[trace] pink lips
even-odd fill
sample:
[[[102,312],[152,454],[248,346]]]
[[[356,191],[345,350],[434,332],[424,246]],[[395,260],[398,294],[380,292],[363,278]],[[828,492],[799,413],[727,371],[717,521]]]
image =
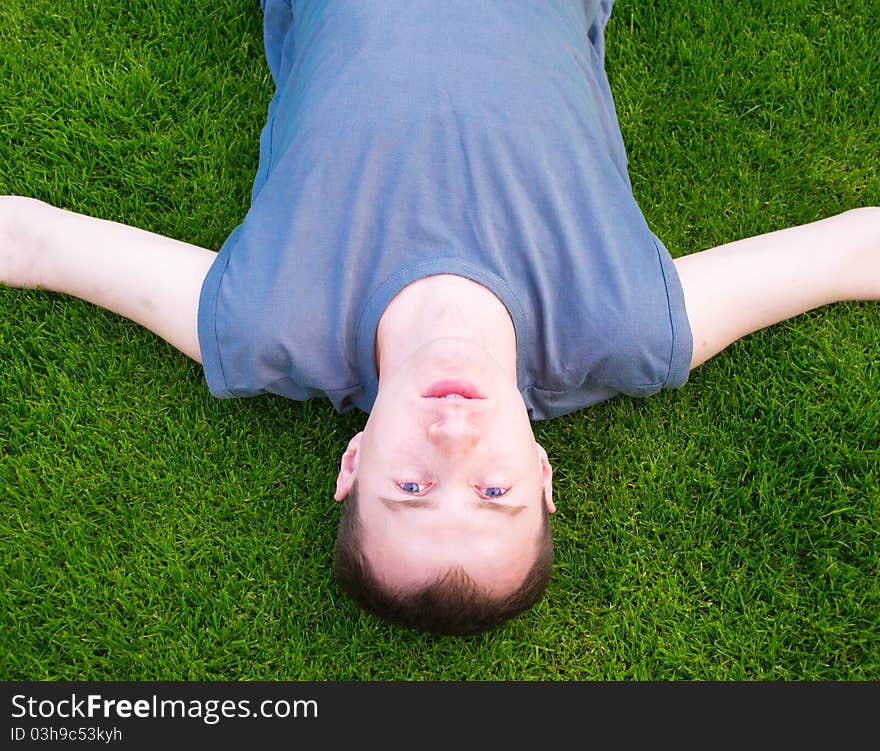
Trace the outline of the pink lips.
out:
[[[431,385],[428,390],[423,396],[426,398],[441,398],[451,394],[458,394],[465,398],[472,399],[484,399],[483,395],[479,393],[475,386],[469,381],[458,379],[444,379]]]

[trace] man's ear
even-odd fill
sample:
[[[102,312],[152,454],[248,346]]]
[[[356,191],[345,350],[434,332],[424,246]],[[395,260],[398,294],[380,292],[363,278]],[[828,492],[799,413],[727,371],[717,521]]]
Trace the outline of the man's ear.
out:
[[[540,444],[536,443],[539,465],[541,473],[541,479],[547,507],[549,513],[554,513],[556,509],[552,496],[552,481],[553,471],[549,461],[548,456],[545,450]]]
[[[359,458],[359,451],[363,433],[362,431],[354,436],[350,441],[346,450],[342,456],[340,464],[340,469],[337,477],[336,488],[334,499],[341,502],[349,493],[353,485],[357,470]]]

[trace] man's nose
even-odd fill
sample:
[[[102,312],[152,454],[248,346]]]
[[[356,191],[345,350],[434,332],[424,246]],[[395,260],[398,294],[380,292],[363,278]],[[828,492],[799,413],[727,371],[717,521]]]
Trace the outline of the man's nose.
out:
[[[436,444],[448,448],[469,448],[474,446],[480,438],[480,429],[463,413],[456,411],[442,416],[428,427],[429,438]]]

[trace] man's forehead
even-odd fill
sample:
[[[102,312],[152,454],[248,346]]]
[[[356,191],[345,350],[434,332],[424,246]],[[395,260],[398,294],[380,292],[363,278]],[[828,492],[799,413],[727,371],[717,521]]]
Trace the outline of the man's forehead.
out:
[[[404,511],[404,530],[394,524],[389,526],[382,524],[367,525],[363,535],[363,550],[374,572],[390,586],[407,588],[423,586],[454,569],[461,569],[479,586],[491,591],[508,592],[520,584],[533,563],[534,547],[528,543],[538,531],[501,530],[495,523],[492,530],[460,532],[448,527],[439,530],[430,525],[408,525],[405,521],[417,515],[421,517],[427,512],[414,510],[410,512]]]
[[[378,499],[385,507],[396,513],[403,511],[418,510],[438,510],[445,499],[435,496],[431,498],[396,499],[382,496]],[[474,498],[465,502],[466,506],[476,509],[495,512],[510,518],[517,516],[528,507],[524,504],[510,503],[501,503],[486,499]]]

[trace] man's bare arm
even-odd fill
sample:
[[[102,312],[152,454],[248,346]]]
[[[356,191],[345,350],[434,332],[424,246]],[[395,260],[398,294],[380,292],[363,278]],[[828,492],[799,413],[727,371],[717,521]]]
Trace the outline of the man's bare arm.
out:
[[[816,222],[741,240],[675,259],[693,335],[694,348],[691,369],[704,362],[744,335],[818,307],[843,300],[880,300],[880,207],[868,207],[853,210]]]
[[[195,360],[201,362],[197,330],[197,311],[202,282],[215,256],[215,252],[126,225],[90,217],[53,207],[37,200],[14,196],[0,196],[0,282],[12,287],[45,289],[72,295],[122,315],[146,327]]]

